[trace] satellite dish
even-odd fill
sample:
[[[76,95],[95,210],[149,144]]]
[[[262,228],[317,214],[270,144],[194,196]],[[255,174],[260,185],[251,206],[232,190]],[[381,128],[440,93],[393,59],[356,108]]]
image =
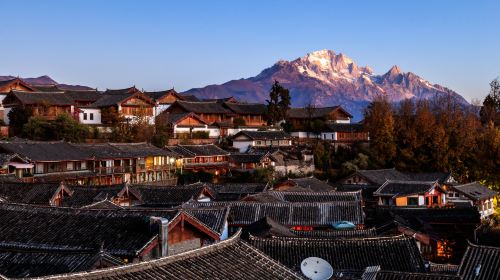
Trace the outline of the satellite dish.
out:
[[[326,280],[332,277],[333,273],[333,269],[331,265],[325,260],[317,257],[308,257],[301,262],[301,270],[304,275],[309,279],[314,280]]]

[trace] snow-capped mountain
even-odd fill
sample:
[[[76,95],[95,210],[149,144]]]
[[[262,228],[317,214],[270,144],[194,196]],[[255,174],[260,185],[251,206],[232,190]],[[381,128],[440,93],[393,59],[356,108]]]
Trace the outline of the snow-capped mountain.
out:
[[[395,102],[410,98],[429,99],[444,95],[449,95],[464,104],[468,104],[466,100],[456,92],[436,84],[432,84],[411,72],[402,72],[398,66],[394,66],[386,73],[382,75],[375,75],[369,66],[360,67],[350,58],[343,54],[337,54],[330,50],[319,50],[292,61],[281,60],[271,67],[264,70],[258,75],[250,78],[230,81],[220,85],[210,85],[203,88],[194,88],[183,93],[186,94],[193,94],[200,98],[220,98],[232,96],[242,101],[255,102],[264,102],[267,98],[272,82],[276,79],[284,86],[290,90],[292,98],[292,106],[303,106],[311,103],[318,106],[342,105],[359,119],[365,106],[377,96],[386,96],[390,101]]]

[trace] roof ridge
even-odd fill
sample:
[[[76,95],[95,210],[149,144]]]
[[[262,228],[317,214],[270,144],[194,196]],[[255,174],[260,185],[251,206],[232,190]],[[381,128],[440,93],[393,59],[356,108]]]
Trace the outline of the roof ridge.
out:
[[[118,266],[103,269],[91,271],[86,271],[75,273],[64,274],[56,275],[52,277],[48,277],[45,279],[57,279],[61,278],[66,279],[68,275],[79,276],[88,275],[90,276],[94,274],[112,273],[120,271],[125,271],[132,272],[140,270],[143,267],[147,265],[149,267],[156,267],[164,264],[168,264],[177,261],[185,259],[192,256],[198,256],[208,254],[212,252],[217,249],[224,248],[234,244],[241,240],[240,236],[241,234],[241,229],[236,233],[227,239],[213,244],[177,254],[156,259],[148,261],[129,264],[128,265]]]

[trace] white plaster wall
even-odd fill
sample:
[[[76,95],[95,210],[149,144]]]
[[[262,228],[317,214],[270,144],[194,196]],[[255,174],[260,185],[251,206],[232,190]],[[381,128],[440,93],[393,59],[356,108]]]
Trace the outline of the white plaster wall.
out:
[[[79,119],[80,122],[84,124],[101,124],[101,113],[100,109],[94,108],[80,108]],[[84,120],[84,113],[87,113],[87,120]],[[93,114],[93,120],[90,120],[90,114]]]

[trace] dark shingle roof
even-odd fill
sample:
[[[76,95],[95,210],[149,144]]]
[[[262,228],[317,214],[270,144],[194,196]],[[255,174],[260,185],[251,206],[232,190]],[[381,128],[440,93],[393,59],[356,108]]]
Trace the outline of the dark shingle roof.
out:
[[[470,199],[475,201],[479,200],[488,199],[493,197],[498,194],[498,193],[492,190],[478,182],[474,182],[470,183],[451,187],[464,195]]]
[[[284,202],[265,203],[255,202],[225,202],[187,203],[182,206],[188,208],[222,206],[229,206],[231,223],[235,225],[248,225],[253,223],[264,217],[269,217],[282,224],[288,226],[302,226],[331,227],[334,223],[342,221],[348,221],[357,224],[363,224],[364,218],[361,201],[341,201],[337,202],[296,203]]]
[[[376,280],[460,280],[461,278],[457,276],[453,275],[448,275],[428,273],[409,273],[405,272],[385,271],[380,271],[376,273]]]
[[[251,280],[270,279],[304,279],[300,274],[293,272],[278,262],[272,259],[240,239],[239,233],[227,240],[191,251],[159,259],[120,267],[85,273],[64,275],[57,277],[46,279],[55,279],[116,280],[165,279],[173,279],[177,278],[197,280],[212,279],[247,279]]]
[[[405,172],[404,173],[410,180],[417,181],[437,181],[441,184],[445,183],[451,176],[451,173],[447,172],[427,172],[423,173],[421,172],[417,173]]]
[[[342,110],[343,111],[351,117],[353,116],[349,114],[349,113],[339,106],[335,106],[331,107],[327,107],[313,108],[310,111],[306,108],[290,108],[288,111],[288,117],[291,118],[301,119],[314,118],[320,118],[325,117],[329,114],[338,109]]]
[[[69,96],[62,92],[28,92],[12,90],[6,98],[5,100],[7,103],[9,99],[13,97],[19,100],[23,104],[25,105],[44,104],[62,106],[70,106],[74,104],[73,100]]]
[[[408,176],[398,171],[393,168],[394,169],[388,169],[366,170],[358,170],[357,173],[372,182],[373,184],[380,185],[384,184],[387,180],[411,180]]]
[[[101,93],[95,90],[66,90],[65,93],[68,96],[74,101],[93,102],[97,101],[102,95]]]
[[[380,195],[384,196],[388,195],[393,196],[402,196],[416,194],[423,194],[431,189],[436,186],[437,182],[409,181],[396,181],[388,180],[374,192],[374,195]]]
[[[86,152],[99,159],[118,158],[132,158],[136,157],[159,156],[171,156],[172,154],[162,149],[145,142],[140,142],[136,143],[102,143],[86,144],[88,143],[70,144],[75,147],[82,152]]]
[[[312,238],[356,238],[373,237],[377,236],[375,228],[368,228],[370,229],[365,229],[343,230],[321,230],[305,231],[301,231],[291,230],[297,237]]]
[[[41,248],[83,250],[94,250],[103,246],[104,250],[114,255],[125,256],[135,256],[157,236],[157,232],[151,231],[149,219],[145,216],[122,211],[110,211],[44,207],[10,204],[0,204],[0,247],[11,247],[28,249],[32,247]]]
[[[234,139],[240,135],[244,135],[248,137],[253,140],[287,140],[292,139],[290,135],[283,131],[249,131],[245,130],[239,132],[233,136],[233,140]]]
[[[216,194],[210,187],[201,185],[195,185],[193,186],[187,185],[183,186],[171,186],[165,187],[153,186],[133,186],[132,189],[136,191],[140,196],[140,204],[143,206],[168,207],[177,206],[189,201],[189,200],[194,199],[196,200],[204,191],[210,195],[215,198]]]
[[[122,261],[106,253],[101,252],[86,250],[77,251],[73,250],[62,250],[36,249],[24,250],[0,248],[0,274],[10,278],[38,277],[59,274],[93,270],[96,265],[101,262],[114,265],[123,265]]]
[[[209,156],[225,155],[229,155],[230,153],[212,144],[208,144],[204,145],[185,145],[167,146],[167,149],[184,157]]]
[[[196,96],[192,95],[181,95],[182,99],[182,100],[186,101],[195,102],[200,101]]]
[[[271,191],[266,192],[282,201],[291,202],[324,202],[347,201],[358,201],[362,200],[360,191],[354,192],[293,192]]]
[[[226,102],[223,104],[233,112],[239,114],[264,115],[267,113],[267,106],[264,104],[252,104],[242,103]]]
[[[301,178],[289,179],[293,182],[298,186],[302,188],[310,189],[311,191],[318,192],[326,192],[335,190],[336,189],[326,182],[318,179],[314,177],[304,177],[306,178]]]
[[[207,123],[200,117],[194,113],[190,112],[178,113],[173,113],[166,111],[164,111],[160,116],[161,119],[157,119],[157,122],[160,122],[172,125],[174,125],[186,118],[191,117],[196,119],[202,123],[205,124]],[[196,126],[194,125],[188,125],[191,126]]]
[[[251,237],[248,242],[271,257],[296,271],[300,271],[300,264],[305,258],[313,256],[323,258],[332,265],[334,271],[364,271],[365,267],[380,265],[382,269],[387,270],[410,272],[424,272],[425,268],[423,260],[421,256],[415,240],[411,237],[397,236],[392,237],[355,238],[349,239],[326,239],[282,237],[267,238]]]
[[[362,124],[354,123],[330,123],[328,124],[327,125],[327,131],[334,132],[347,132],[352,133],[363,132],[364,130],[363,126]]]
[[[83,160],[90,159],[92,156],[85,151],[78,149],[67,142],[59,141],[31,141],[25,140],[27,141],[0,142],[0,150],[17,154],[34,161],[62,161]]]
[[[177,92],[173,89],[169,89],[169,90],[158,91],[150,92],[146,92],[145,90],[144,94],[148,96],[152,99],[156,101],[166,95],[172,94],[173,95],[179,96],[179,98],[181,98]]]
[[[17,183],[2,183],[0,186],[0,198],[3,198],[5,201],[13,203],[21,203],[34,204],[49,205],[50,200],[51,200],[60,186],[60,183],[48,184]]]
[[[500,279],[500,248],[496,247],[480,246],[469,243],[469,245],[462,259],[459,269],[458,275],[462,277],[465,280],[477,280]]]
[[[223,106],[224,105],[218,102],[202,102],[182,101],[178,100],[173,104],[176,104],[185,110],[186,112],[201,113],[210,114],[208,113],[223,114],[227,114],[231,113],[231,111]]]

